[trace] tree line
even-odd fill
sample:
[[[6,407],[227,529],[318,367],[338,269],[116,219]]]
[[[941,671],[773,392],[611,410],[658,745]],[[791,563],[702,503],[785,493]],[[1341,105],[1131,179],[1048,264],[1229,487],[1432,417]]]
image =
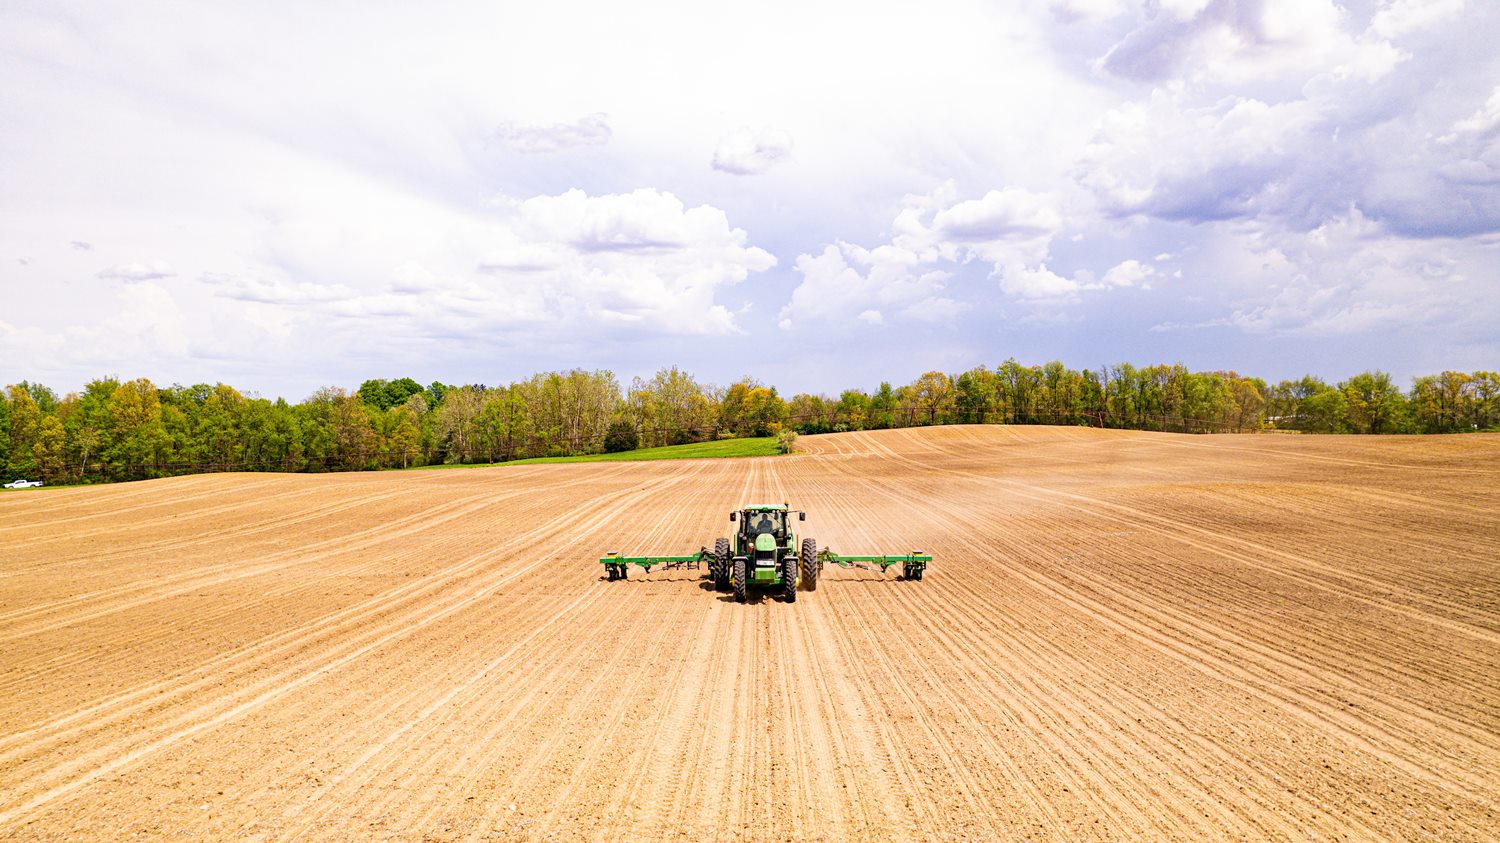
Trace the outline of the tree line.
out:
[[[955,423],[1058,424],[1186,432],[1290,430],[1314,433],[1446,433],[1500,428],[1500,374],[1449,372],[1416,378],[1405,392],[1386,373],[1371,370],[1332,384],[1312,376],[1276,384],[1226,371],[1192,372],[1180,364],[1138,367],[1128,364],[1075,371],[1056,361],[1032,367],[1010,359],[993,368],[981,365],[957,374],[930,371],[903,386],[881,383],[873,392],[850,388],[834,396],[804,393],[785,398],[775,388],[748,377],[722,388],[705,383],[676,366],[623,386],[610,370],[546,372],[504,386],[421,384],[409,378],[367,380],[355,391],[327,386],[296,404],[247,395],[226,384],[159,387],[147,379],[100,378],[62,397],[43,385],[24,382],[8,386],[0,398],[0,465],[7,480],[22,478],[59,482],[135,479],[214,470],[338,471],[455,463],[490,463],[530,457],[584,454],[795,431],[803,434]]]

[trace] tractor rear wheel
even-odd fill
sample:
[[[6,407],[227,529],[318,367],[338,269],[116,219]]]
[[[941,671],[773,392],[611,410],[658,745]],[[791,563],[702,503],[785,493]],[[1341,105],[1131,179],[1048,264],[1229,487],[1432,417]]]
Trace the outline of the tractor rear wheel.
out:
[[[612,581],[616,580],[615,567],[611,564],[606,564],[605,566],[607,574],[607,580]]]
[[[801,546],[800,562],[803,587],[808,591],[816,591],[818,578],[817,548],[816,541],[811,538],[803,539]]]
[[[740,557],[733,560],[730,580],[735,602],[743,603],[747,602],[746,561],[744,557]]]
[[[800,566],[798,555],[788,552],[783,558],[781,571],[784,602],[795,602],[797,597],[798,571]]]
[[[718,538],[715,544],[713,561],[711,571],[715,591],[725,591],[729,589],[730,569],[730,541],[725,538]]]

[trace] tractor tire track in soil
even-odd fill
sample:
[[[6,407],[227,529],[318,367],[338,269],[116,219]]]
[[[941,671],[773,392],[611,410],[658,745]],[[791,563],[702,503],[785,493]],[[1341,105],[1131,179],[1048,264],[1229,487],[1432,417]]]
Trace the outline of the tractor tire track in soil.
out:
[[[793,458],[525,466],[345,475],[211,475],[0,498],[0,839],[113,838],[542,840],[1493,839],[1500,810],[1500,436],[1418,437],[1187,436],[1068,428],[976,426],[805,436]],[[755,500],[786,500],[809,515],[798,531],[841,553],[933,552],[924,581],[831,565],[792,605],[768,591],[738,605],[696,568],[661,570],[607,583],[596,560],[604,551],[689,553],[730,532],[726,512]]]

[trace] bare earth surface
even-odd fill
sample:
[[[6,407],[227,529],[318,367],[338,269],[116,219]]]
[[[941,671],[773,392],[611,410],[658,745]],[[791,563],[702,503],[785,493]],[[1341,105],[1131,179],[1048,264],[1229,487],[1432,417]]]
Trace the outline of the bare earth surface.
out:
[[[961,427],[806,437],[802,456],[769,459],[587,464],[346,475],[211,475],[103,487],[0,493],[0,839],[464,839],[713,840],[1312,839],[1495,840],[1500,828],[1500,437],[1187,436],[1058,428]],[[736,605],[687,570],[605,583],[597,558],[603,551],[690,552],[728,532],[728,510],[767,498],[809,510],[804,533],[842,553],[930,551],[936,559],[921,583],[829,567],[817,592]]]

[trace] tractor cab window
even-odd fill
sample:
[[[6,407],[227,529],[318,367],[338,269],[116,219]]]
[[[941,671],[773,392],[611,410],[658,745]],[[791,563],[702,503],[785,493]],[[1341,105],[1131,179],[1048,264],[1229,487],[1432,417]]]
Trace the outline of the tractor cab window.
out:
[[[750,526],[750,534],[770,533],[779,534],[784,529],[780,513],[762,511],[753,515],[745,520]]]

